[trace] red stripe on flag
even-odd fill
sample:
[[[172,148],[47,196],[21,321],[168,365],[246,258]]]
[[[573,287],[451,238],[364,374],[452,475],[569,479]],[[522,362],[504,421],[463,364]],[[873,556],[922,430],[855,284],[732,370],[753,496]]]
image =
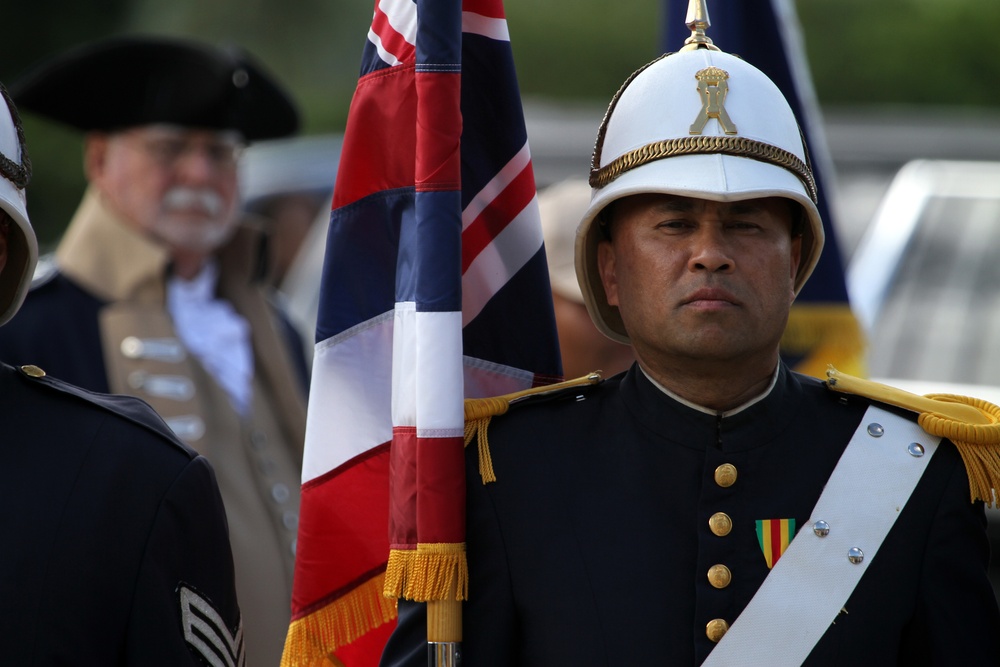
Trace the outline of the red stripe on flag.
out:
[[[462,233],[462,271],[463,275],[478,256],[524,209],[535,195],[535,182],[530,161],[526,166],[513,180],[481,213]]]
[[[395,30],[389,22],[388,16],[381,10],[378,1],[376,4],[371,29],[379,38],[384,49],[390,53],[401,63],[406,63],[415,59],[415,47],[407,41],[399,32]]]
[[[771,535],[771,568],[775,565],[782,554],[781,519],[776,519],[769,522],[769,527]]]
[[[498,0],[463,0],[463,11],[475,13],[491,18],[501,19],[505,18],[503,3]]]
[[[385,566],[389,547],[385,526],[388,515],[389,444],[385,443],[370,450],[337,469],[335,474],[328,474],[303,486],[300,512],[296,558],[296,585],[293,591],[292,608],[295,615],[301,615],[335,593],[346,590],[369,578],[372,571]],[[332,552],[337,554],[337,568],[327,567]]]
[[[393,427],[393,439],[391,448],[390,467],[391,490],[389,524],[389,540],[392,549],[413,549],[417,543],[417,520],[413,509],[416,505],[417,485],[417,443],[416,428],[412,426]]]
[[[461,73],[421,72],[416,74],[416,86],[418,99],[431,101],[420,105],[417,118],[417,128],[420,149],[416,157],[416,170],[415,179],[417,191],[458,191],[461,187],[461,165],[460,142],[462,127],[462,116],[460,111]]]
[[[337,649],[334,654],[340,664],[355,667],[359,667],[363,665],[375,665],[390,635],[396,626],[396,622],[391,622],[374,629],[348,645]],[[337,663],[331,663],[331,667]]]
[[[376,71],[360,79],[351,106],[339,163],[348,167],[338,170],[332,208],[339,208],[380,191],[413,186],[416,145],[415,123],[416,115],[416,96],[413,64]]]
[[[417,507],[417,519],[420,543],[465,543],[465,473],[464,438],[459,436],[443,438],[419,438],[417,447],[419,500]]]

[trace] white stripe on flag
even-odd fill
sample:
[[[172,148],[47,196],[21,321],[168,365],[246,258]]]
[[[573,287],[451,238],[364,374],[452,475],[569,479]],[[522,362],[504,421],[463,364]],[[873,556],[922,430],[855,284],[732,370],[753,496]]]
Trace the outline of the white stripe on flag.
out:
[[[499,396],[524,390],[533,387],[534,373],[530,371],[466,356],[464,360],[465,382],[465,398],[479,398]]]
[[[416,412],[418,437],[461,437],[464,433],[464,405],[463,350],[461,312],[420,312],[416,314],[417,350],[416,380],[417,392]]]
[[[394,319],[394,333],[392,343],[391,417],[393,426],[416,427],[416,390],[417,386],[416,371],[417,366],[416,355],[416,305],[412,302],[397,302],[395,306]]]
[[[316,345],[308,408],[302,476],[303,483],[329,472],[358,455],[391,439],[389,394],[393,327],[391,310]]]
[[[531,156],[527,141],[518,152],[508,162],[473,198],[462,212],[462,221],[463,231],[469,227],[491,204],[523,171],[531,163]]]
[[[412,0],[379,0],[379,7],[386,16],[390,25],[411,45],[415,45],[417,32],[417,16],[416,3]]]
[[[463,275],[462,286],[462,305],[463,327],[476,318],[488,302],[541,248],[543,239],[539,219],[537,197],[533,197],[529,203],[475,259]]]
[[[465,33],[477,34],[483,36],[499,41],[510,41],[508,26],[506,20],[502,18],[494,18],[488,17],[472,12],[463,12],[462,17],[462,31]]]
[[[369,29],[368,38],[375,48],[381,60],[391,66],[397,66],[403,64],[396,57],[383,46],[381,39],[378,34],[371,29]]]

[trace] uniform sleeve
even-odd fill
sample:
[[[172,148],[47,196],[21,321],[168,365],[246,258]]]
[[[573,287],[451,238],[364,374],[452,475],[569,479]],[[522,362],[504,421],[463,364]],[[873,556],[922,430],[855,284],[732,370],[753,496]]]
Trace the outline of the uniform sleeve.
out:
[[[933,519],[921,569],[921,589],[918,593],[914,620],[901,648],[901,664],[968,665],[995,664],[1000,652],[1000,611],[987,575],[990,550],[985,528],[986,521],[982,502],[970,503],[968,477],[960,460],[955,466]],[[917,650],[921,655],[906,656],[907,650]]]
[[[380,661],[380,667],[425,667],[428,663],[426,637],[426,604],[404,600],[400,600],[398,604],[398,615],[397,626],[390,636]]]
[[[244,660],[242,624],[235,590],[234,569],[225,512],[214,473],[206,459],[197,456],[185,467],[162,499],[149,535],[138,577],[126,646],[127,665],[199,665],[209,664],[242,665]]]

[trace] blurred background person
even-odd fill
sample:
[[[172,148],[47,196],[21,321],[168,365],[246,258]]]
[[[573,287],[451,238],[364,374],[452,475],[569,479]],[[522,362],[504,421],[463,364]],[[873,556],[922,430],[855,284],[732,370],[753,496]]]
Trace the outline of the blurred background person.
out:
[[[10,87],[20,108],[84,132],[84,169],[89,186],[55,253],[53,271],[37,280],[18,319],[0,333],[0,347],[11,362],[37,364],[57,376],[91,390],[135,395],[149,402],[179,437],[209,459],[215,468],[227,512],[251,665],[278,665],[289,618],[305,418],[305,365],[297,335],[274,305],[261,262],[267,251],[259,231],[240,225],[237,162],[246,142],[292,135],[299,128],[299,113],[288,93],[245,52],[181,39],[126,36],[84,45],[36,66]]]
[[[579,221],[590,204],[591,188],[586,179],[567,179],[546,188],[539,193],[539,206],[553,299],[556,322],[564,374],[565,378],[576,378],[600,369],[605,378],[627,370],[634,360],[632,348],[607,337],[596,328],[586,308],[576,275],[574,260],[576,232]]]
[[[269,277],[281,300],[282,308],[302,337],[302,345],[307,362],[311,363],[319,299],[319,283],[329,221],[333,186],[336,176],[342,139],[340,135],[327,134],[318,136],[301,136],[258,142],[248,147],[241,159],[239,178],[243,207],[248,224],[259,225],[267,237]]]
[[[0,517],[0,530],[10,541],[0,554],[0,652],[6,665],[166,665],[243,664],[243,640],[225,512],[213,471],[207,460],[177,440],[148,405],[132,398],[94,394],[53,378],[36,366],[13,367],[0,363],[0,418],[4,426],[0,480],[0,502],[7,510]],[[27,214],[25,189],[32,174],[17,113],[0,83],[0,325],[10,321],[23,301],[37,258],[37,243]]]

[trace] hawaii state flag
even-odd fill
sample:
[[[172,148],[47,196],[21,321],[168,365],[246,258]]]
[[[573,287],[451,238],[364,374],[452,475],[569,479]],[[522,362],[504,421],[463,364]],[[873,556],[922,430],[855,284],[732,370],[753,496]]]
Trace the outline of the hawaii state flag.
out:
[[[722,51],[738,55],[765,73],[784,94],[800,123],[819,190],[818,208],[824,223],[826,242],[817,266],[793,304],[781,347],[782,357],[794,370],[825,379],[827,366],[831,364],[853,375],[864,376],[866,347],[862,330],[850,307],[843,264],[837,239],[834,212],[830,206],[834,170],[827,146],[793,0],[742,0],[716,3],[709,8],[711,27],[705,32]],[[684,23],[689,0],[664,0],[663,50],[678,51],[691,33]]]
[[[378,0],[363,54],[361,73],[349,114],[335,189],[321,287],[303,469],[302,503],[290,626],[281,665],[375,665],[395,621],[395,600],[382,596],[390,550],[405,553],[428,547],[440,557],[436,564],[455,575],[464,565],[464,471],[462,444],[464,399],[504,394],[555,381],[561,374],[531,159],[501,0]],[[448,590],[462,596],[462,581],[453,579]],[[390,473],[395,487],[390,502]]]

